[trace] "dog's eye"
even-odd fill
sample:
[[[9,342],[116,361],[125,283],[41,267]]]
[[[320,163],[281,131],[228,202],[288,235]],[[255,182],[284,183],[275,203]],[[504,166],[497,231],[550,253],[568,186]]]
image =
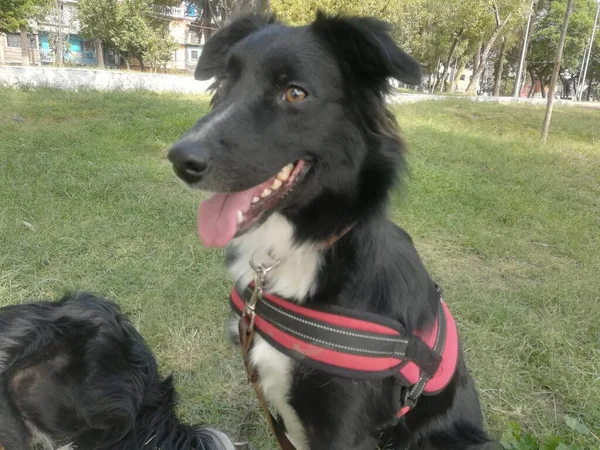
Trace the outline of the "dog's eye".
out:
[[[283,95],[283,99],[289,103],[296,103],[301,101],[305,99],[308,95],[304,90],[296,86],[289,86],[285,91]]]

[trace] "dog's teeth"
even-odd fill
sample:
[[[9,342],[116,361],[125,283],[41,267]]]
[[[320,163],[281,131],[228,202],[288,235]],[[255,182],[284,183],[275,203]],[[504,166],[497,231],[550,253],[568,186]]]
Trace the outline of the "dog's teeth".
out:
[[[286,166],[278,173],[277,178],[278,179],[282,181],[286,181],[289,177],[294,167],[294,165],[293,164],[289,164]]]
[[[254,204],[260,201],[260,198],[256,196],[252,198],[252,204]]]
[[[238,210],[237,213],[237,221],[238,225],[242,223],[244,220],[244,216],[241,210]]]
[[[278,189],[282,186],[282,181],[278,179],[275,179],[272,184],[271,188],[275,190]]]
[[[267,188],[262,192],[261,197],[264,198],[270,195],[273,192],[269,189]]]

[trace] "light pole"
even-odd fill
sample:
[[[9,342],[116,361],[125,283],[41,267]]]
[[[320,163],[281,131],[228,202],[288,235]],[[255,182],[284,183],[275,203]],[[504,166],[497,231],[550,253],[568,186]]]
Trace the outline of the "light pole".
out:
[[[529,12],[525,34],[521,56],[515,80],[512,96],[515,97],[520,97],[520,87],[522,74],[525,60],[527,52],[528,43],[532,17],[536,0],[532,0],[530,5]]]

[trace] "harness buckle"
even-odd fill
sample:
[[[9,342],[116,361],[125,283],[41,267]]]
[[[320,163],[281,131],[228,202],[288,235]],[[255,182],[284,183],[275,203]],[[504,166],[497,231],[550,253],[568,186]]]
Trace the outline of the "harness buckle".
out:
[[[414,396],[417,385],[413,385],[411,388],[407,388],[405,391],[402,402],[402,409],[407,408],[410,410],[414,409],[416,407],[418,400],[419,396]]]

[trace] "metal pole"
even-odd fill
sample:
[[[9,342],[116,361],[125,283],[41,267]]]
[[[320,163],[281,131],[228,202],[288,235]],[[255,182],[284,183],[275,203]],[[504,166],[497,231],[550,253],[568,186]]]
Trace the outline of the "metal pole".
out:
[[[526,29],[525,34],[521,56],[517,72],[515,79],[515,83],[512,95],[514,97],[520,97],[520,89],[521,79],[527,51],[529,36],[531,22],[533,14],[533,10],[535,5],[536,0],[532,0],[530,6]]]
[[[587,55],[583,71],[583,75],[581,79],[577,95],[577,100],[581,101],[584,85],[585,87],[585,82],[593,45],[594,41],[596,28],[597,26],[600,13],[600,0],[598,2],[598,7],[596,13],[594,24],[592,31],[588,48]]]
[[[580,68],[580,71],[578,77],[576,89],[577,89],[576,96],[576,100],[580,99],[579,98],[579,89],[581,85],[582,81],[582,76],[588,52],[589,45],[587,44],[586,44],[582,61]]]

